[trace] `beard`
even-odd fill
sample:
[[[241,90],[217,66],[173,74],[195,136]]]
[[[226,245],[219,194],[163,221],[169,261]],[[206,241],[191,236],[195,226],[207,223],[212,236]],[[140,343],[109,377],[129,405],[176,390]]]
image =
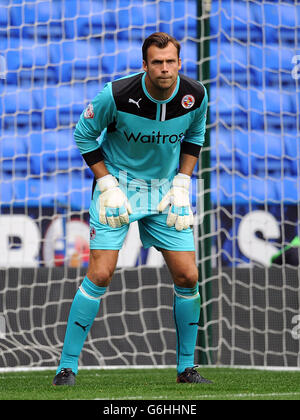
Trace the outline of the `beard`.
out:
[[[175,87],[177,80],[177,76],[175,79],[172,77],[161,77],[153,79],[154,78],[149,77],[149,79],[154,88],[161,91],[166,91],[170,90]]]

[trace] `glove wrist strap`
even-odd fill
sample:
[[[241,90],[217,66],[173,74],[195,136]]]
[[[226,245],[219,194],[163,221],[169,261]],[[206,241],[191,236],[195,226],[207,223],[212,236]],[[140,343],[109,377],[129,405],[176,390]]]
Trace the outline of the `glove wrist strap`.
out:
[[[188,179],[192,178],[188,175],[180,172],[176,175],[178,178],[182,178]]]
[[[117,180],[113,175],[109,174],[108,174],[96,180],[100,191],[101,192],[107,191],[107,190],[118,186],[119,184]]]
[[[190,182],[191,177],[185,174],[180,173],[176,175],[173,180],[173,186],[185,188],[185,189],[189,190]]]

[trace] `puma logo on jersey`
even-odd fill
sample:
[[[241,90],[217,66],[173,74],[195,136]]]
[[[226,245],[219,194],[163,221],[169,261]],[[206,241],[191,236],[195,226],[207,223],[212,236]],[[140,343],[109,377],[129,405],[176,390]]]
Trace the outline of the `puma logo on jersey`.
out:
[[[143,99],[141,98],[137,101],[133,100],[135,99],[129,98],[128,102],[131,103],[135,104],[140,110],[140,107],[139,102]]]

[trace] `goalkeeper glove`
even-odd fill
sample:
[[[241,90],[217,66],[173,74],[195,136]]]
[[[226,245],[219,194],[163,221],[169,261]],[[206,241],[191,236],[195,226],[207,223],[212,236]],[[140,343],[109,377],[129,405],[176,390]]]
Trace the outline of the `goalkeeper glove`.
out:
[[[170,227],[175,226],[176,230],[180,231],[187,228],[193,224],[193,214],[190,205],[189,194],[190,176],[180,173],[174,177],[171,189],[167,193],[163,198],[156,209],[161,212],[164,211],[169,204],[170,206],[166,224]]]
[[[111,228],[116,228],[129,223],[129,216],[132,212],[131,206],[127,198],[120,188],[117,179],[110,174],[97,179],[97,184],[101,193],[99,199],[99,219],[100,223],[104,224],[108,224]]]

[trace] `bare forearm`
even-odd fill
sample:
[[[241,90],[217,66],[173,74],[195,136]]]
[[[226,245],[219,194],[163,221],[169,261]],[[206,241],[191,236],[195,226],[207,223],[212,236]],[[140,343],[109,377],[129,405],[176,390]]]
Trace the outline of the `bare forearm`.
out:
[[[96,163],[90,166],[91,169],[94,174],[94,175],[96,179],[100,178],[109,174],[109,172],[107,169],[105,164],[103,160],[101,161]]]
[[[179,172],[187,175],[190,176],[192,175],[194,168],[198,160],[198,158],[194,156],[187,154],[182,153],[180,159],[180,165]]]
[[[180,167],[179,172],[185,174],[189,176],[191,176],[193,172],[193,170],[198,160],[198,158],[194,156],[187,154],[181,154],[180,163]],[[95,164],[90,166],[91,169],[96,179],[97,179],[109,174],[109,172],[103,160]]]

